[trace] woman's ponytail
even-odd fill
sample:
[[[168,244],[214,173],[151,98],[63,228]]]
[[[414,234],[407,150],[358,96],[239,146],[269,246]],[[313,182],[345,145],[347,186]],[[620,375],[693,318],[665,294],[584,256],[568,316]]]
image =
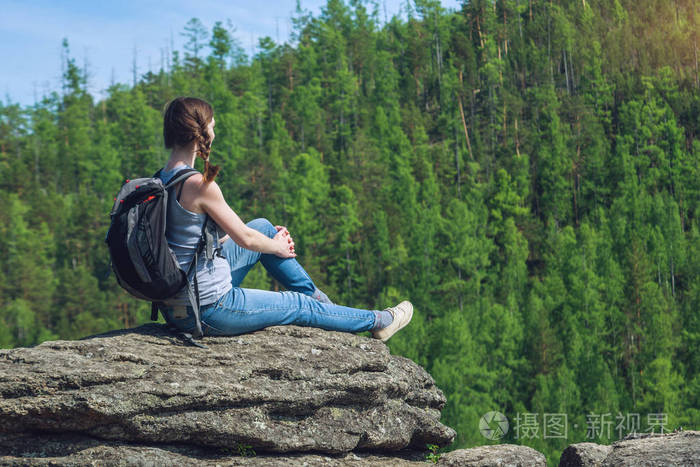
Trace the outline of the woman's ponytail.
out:
[[[202,158],[204,162],[204,171],[203,176],[205,184],[206,183],[214,180],[220,170],[220,166],[210,164],[209,159],[212,141],[210,141],[207,129],[208,123],[201,127],[198,135],[197,136],[197,145],[198,147],[197,152],[198,156]]]

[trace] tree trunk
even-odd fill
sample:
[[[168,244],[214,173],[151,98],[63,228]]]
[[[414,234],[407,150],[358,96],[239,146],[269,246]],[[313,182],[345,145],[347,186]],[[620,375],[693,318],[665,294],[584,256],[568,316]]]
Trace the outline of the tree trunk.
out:
[[[697,44],[697,40],[698,39],[694,38],[694,47],[695,67],[695,74],[696,88],[700,87],[699,83],[698,74],[698,63]]]
[[[521,15],[519,14],[517,15],[518,19],[518,22],[519,34],[522,41],[523,36],[522,27],[522,22]],[[516,0],[516,9],[519,10],[519,1],[521,0]]]
[[[575,219],[576,227],[580,226],[579,225],[577,192],[579,191],[580,187],[579,163],[580,157],[580,144],[577,144],[577,150],[576,157],[573,168],[573,174],[572,178],[573,186],[573,207]]]
[[[503,85],[502,67],[499,66],[499,78],[501,86]],[[497,47],[498,53],[498,57],[500,63],[501,60],[501,48],[499,43]]]
[[[503,145],[505,148],[507,141],[507,115],[506,102],[504,97],[503,102]]]
[[[673,258],[671,258],[671,265],[670,263],[671,269],[671,277],[672,295],[675,300],[675,282],[674,265]]]
[[[33,138],[34,142],[33,146],[34,152],[34,169],[35,183],[38,187],[40,182],[39,177],[39,151],[37,150],[36,137],[36,136]]]
[[[453,124],[453,134],[455,143],[454,146],[454,154],[456,170],[456,175],[455,179],[457,186],[458,197],[461,198],[461,180],[459,150],[459,145],[457,142],[457,126]]]
[[[576,93],[576,83],[574,67],[574,62],[571,52],[569,55],[570,76],[571,76],[570,81],[571,79],[571,93],[574,94]]]
[[[488,129],[491,155],[493,156],[495,151],[494,139],[494,121],[495,101],[495,97],[494,86],[490,84],[489,89],[489,104],[488,108],[489,118],[489,125]]]
[[[464,114],[464,113],[460,95],[457,95],[458,99],[459,108],[466,140],[469,152],[470,159],[474,160],[473,159],[473,156],[470,143],[470,140]]]
[[[569,84],[569,77],[567,59],[566,55],[566,51],[564,48],[563,53],[564,65],[565,71],[565,75],[567,91],[567,95],[571,95],[571,90]]]
[[[480,46],[483,50],[484,46],[484,43],[480,28],[480,23],[478,15],[476,19],[477,26],[477,30],[479,38],[480,44]]]
[[[133,86],[134,87],[136,87],[137,83],[137,77],[138,73],[137,68],[137,50],[136,46],[134,46],[133,51],[132,64]]]
[[[551,7],[548,11],[547,26],[547,36],[548,54],[548,58],[550,69],[550,77],[551,83],[554,87],[553,69],[553,65],[551,55]],[[551,6],[551,0],[549,5]]]
[[[504,48],[504,52],[507,57],[508,54],[508,43],[507,22],[507,18],[505,4],[503,6],[503,32]]]
[[[473,156],[467,127],[460,95],[457,92],[458,102],[459,108],[464,130],[466,140],[469,152],[470,159],[473,160]],[[463,75],[460,70],[459,77],[461,85],[463,81]],[[473,104],[472,106],[472,113],[473,111]]]
[[[436,12],[435,21],[435,34],[436,56],[436,61],[438,72],[438,95],[440,94],[441,88],[442,61],[441,52],[438,21],[437,13]]]

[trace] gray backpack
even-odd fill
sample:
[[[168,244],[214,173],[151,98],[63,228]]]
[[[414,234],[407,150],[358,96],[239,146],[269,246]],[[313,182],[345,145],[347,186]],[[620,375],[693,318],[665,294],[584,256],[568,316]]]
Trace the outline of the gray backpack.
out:
[[[212,260],[216,254],[220,254],[221,247],[218,240],[218,228],[210,217],[206,216],[201,235],[193,260],[186,272],[180,267],[175,255],[168,245],[165,234],[168,202],[172,198],[174,187],[181,186],[175,198],[179,199],[183,182],[198,171],[194,169],[184,169],[165,185],[159,177],[161,171],[156,172],[153,177],[127,180],[117,195],[111,213],[111,223],[105,239],[109,249],[113,270],[119,284],[133,296],[152,302],[151,320],[157,320],[159,308],[163,301],[176,295],[186,286],[195,317],[196,326],[194,337],[199,338],[203,336],[199,310],[199,293],[196,273],[199,256],[203,253],[207,260]],[[190,334],[182,332],[182,337],[192,344],[205,347],[193,341]]]

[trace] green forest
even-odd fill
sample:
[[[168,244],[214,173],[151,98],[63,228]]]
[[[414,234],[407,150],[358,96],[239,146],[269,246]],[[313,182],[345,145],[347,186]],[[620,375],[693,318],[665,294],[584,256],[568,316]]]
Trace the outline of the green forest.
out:
[[[449,450],[504,442],[531,445],[556,466],[561,451],[572,442],[591,441],[607,444],[632,432],[700,428],[700,89],[698,66],[699,5],[692,0],[465,0],[459,11],[445,10],[437,0],[406,0],[403,15],[386,18],[379,1],[329,0],[317,16],[297,6],[287,42],[261,38],[253,56],[246,54],[227,18],[208,27],[194,17],[183,25],[184,50],[170,50],[161,68],[111,86],[100,101],[87,92],[89,74],[74,58],[64,39],[62,87],[26,107],[7,100],[0,107],[0,347],[30,346],[46,340],[71,339],[148,322],[150,304],[129,297],[114,280],[104,240],[114,197],[125,179],[151,175],[169,159],[162,139],[162,112],[167,101],[182,94],[206,98],[214,107],[217,130],[210,161],[223,167],[217,179],[228,202],[245,222],[261,216],[288,227],[295,239],[298,258],[333,302],[381,310],[408,298],[416,308],[412,323],[388,343],[392,352],[413,359],[431,374],[448,399],[441,420],[459,433]],[[511,427],[502,439],[488,440],[479,431],[479,419],[490,410],[507,415]],[[269,289],[278,287],[258,265],[242,286]]]

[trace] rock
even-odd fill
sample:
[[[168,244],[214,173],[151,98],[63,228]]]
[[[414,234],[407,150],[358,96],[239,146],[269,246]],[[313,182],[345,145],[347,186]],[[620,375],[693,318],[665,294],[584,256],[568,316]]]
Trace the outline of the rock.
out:
[[[570,445],[562,453],[559,464],[560,467],[598,466],[602,465],[603,461],[612,450],[611,446],[598,444],[589,442],[583,442]]]
[[[501,444],[497,445],[488,445],[467,449],[463,449],[452,451],[442,455],[438,461],[438,465],[454,467],[460,466],[481,467],[504,467],[508,466],[537,467],[546,467],[546,459],[544,455],[538,451],[527,446],[510,444]]]
[[[55,457],[71,464],[91,463],[87,459],[107,459],[119,449],[138,463],[158,464],[168,456],[183,456],[166,462],[186,465],[188,456],[201,465],[202,453],[249,449],[257,454],[290,453],[323,456],[365,452],[380,457],[394,451],[426,451],[426,443],[447,447],[454,439],[455,431],[439,422],[445,399],[429,373],[408,359],[391,355],[383,342],[351,334],[297,326],[277,326],[241,336],[203,339],[208,350],[185,345],[160,325],[152,324],[133,329],[112,332],[76,341],[49,341],[34,347],[0,351],[0,446],[14,446],[12,455],[22,459],[23,445],[35,460]],[[40,435],[48,438],[37,451],[31,441]],[[64,451],[56,447],[41,454],[46,442],[54,446],[66,445]],[[76,439],[67,440],[58,436],[68,433]],[[86,449],[97,457],[85,457]],[[218,458],[211,462],[230,462]]]
[[[645,436],[634,439],[621,440],[612,444],[612,451],[605,459],[602,466],[623,466],[642,465],[646,466],[691,465],[700,465],[700,431],[682,431],[676,433],[660,434]]]
[[[580,443],[569,446],[562,454],[559,465],[568,467],[589,466],[633,466],[642,465],[646,466],[693,465],[700,465],[700,431],[682,431],[664,434],[646,434],[629,436],[608,446],[603,446],[592,443]],[[601,453],[606,453],[605,457],[601,457]]]
[[[73,465],[77,466],[92,465],[133,465],[164,466],[168,465],[187,466],[277,466],[281,465],[296,466],[401,466],[426,466],[424,453],[412,451],[384,455],[377,453],[350,452],[337,455],[321,454],[287,453],[282,457],[278,454],[260,453],[244,448],[219,449],[215,450],[189,445],[178,445],[174,444],[151,446],[99,440],[79,435],[66,435],[56,434],[42,435],[10,434],[0,436],[0,465],[7,466],[48,465]]]

